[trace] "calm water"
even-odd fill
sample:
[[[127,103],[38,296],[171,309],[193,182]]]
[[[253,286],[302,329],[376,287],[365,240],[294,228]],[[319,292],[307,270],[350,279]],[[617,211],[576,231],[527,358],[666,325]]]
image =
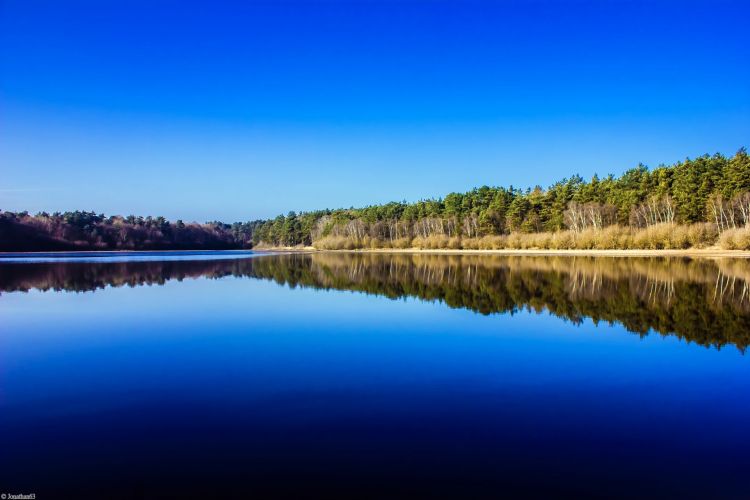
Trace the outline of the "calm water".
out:
[[[750,262],[743,260],[399,255],[254,255],[234,253],[188,256],[184,254],[55,259],[0,259],[0,486],[4,493],[36,493],[38,498],[155,498],[195,496],[214,498],[287,496],[412,497],[579,497],[750,498],[750,313]]]

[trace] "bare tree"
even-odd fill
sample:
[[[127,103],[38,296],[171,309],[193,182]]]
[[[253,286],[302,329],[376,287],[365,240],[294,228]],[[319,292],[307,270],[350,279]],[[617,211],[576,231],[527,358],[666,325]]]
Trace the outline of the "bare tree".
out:
[[[572,200],[564,214],[564,220],[567,227],[575,232],[580,232],[590,228],[599,229],[615,223],[617,214],[616,207],[607,204],[595,203],[591,203],[581,204]]]
[[[420,236],[425,238],[432,235],[441,235],[445,234],[445,225],[443,219],[434,217],[428,217],[417,220],[414,224],[414,231],[417,236]]]
[[[728,201],[720,194],[716,194],[709,199],[708,206],[710,213],[720,231],[724,231],[728,229],[736,227],[736,222],[734,204]]]
[[[345,229],[345,234],[347,237],[361,239],[366,235],[367,229],[365,223],[360,219],[354,219],[346,223]]]
[[[738,222],[742,223],[745,227],[750,227],[750,192],[745,192],[737,195],[733,198],[732,202],[736,215],[737,213]]]
[[[669,195],[660,197],[654,196],[642,203],[634,207],[631,213],[630,224],[639,227],[646,227],[663,223],[673,223],[675,220],[675,204]]]
[[[462,230],[463,234],[470,238],[475,237],[479,235],[478,224],[478,218],[476,214],[471,214],[464,217],[463,221]]]

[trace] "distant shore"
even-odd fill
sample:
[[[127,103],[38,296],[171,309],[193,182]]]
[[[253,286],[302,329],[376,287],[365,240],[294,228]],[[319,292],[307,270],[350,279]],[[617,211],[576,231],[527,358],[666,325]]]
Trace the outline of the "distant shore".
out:
[[[0,257],[27,256],[50,256],[72,254],[96,255],[182,254],[241,253],[300,253],[405,254],[475,255],[538,256],[576,256],[621,257],[678,257],[701,258],[735,258],[750,259],[750,251],[742,250],[727,250],[719,248],[685,249],[583,249],[564,249],[560,250],[538,249],[425,249],[414,248],[398,249],[391,248],[342,250],[319,249],[310,246],[298,247],[265,247],[254,249],[232,250],[101,250],[97,251],[81,250],[18,252],[0,252]]]
[[[534,249],[491,249],[485,250],[463,249],[421,249],[417,248],[399,249],[386,248],[381,249],[328,250],[311,247],[270,247],[256,250],[269,252],[288,253],[314,252],[319,253],[340,253],[423,254],[474,255],[563,256],[642,257],[693,257],[716,258],[750,258],[750,251],[740,250],[727,250],[719,248],[647,250],[637,249],[616,250],[618,249],[604,250],[593,249],[583,250],[574,249],[558,250]]]
[[[32,255],[45,255],[80,254],[94,255],[111,254],[117,255],[132,254],[141,255],[139,254],[153,253],[160,254],[164,253],[177,254],[190,254],[220,252],[227,253],[231,252],[240,253],[269,251],[271,250],[235,249],[198,249],[188,250],[184,249],[174,250],[165,249],[155,250],[139,250],[114,249],[110,250],[51,250],[29,251],[0,251],[0,257],[7,257],[17,255],[21,256]]]

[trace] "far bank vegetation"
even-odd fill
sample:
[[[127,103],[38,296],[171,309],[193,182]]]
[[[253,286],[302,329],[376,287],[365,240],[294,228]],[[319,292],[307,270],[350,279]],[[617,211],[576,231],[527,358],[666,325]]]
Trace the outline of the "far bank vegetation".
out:
[[[297,214],[293,213],[257,224],[252,239],[258,247],[314,246],[319,249],[417,248],[425,249],[681,249],[720,246],[725,249],[750,250],[750,159],[744,147],[730,158],[721,155],[705,156],[650,170],[642,165],[627,171],[621,176],[594,177],[587,182],[579,176],[561,180],[548,188],[522,189],[484,186],[465,193],[452,193],[441,199],[424,200],[414,203],[396,202],[357,209],[326,210]]]
[[[716,247],[732,250],[750,250],[750,159],[744,147],[731,157],[721,155],[705,156],[650,170],[641,164],[618,177],[610,175],[602,179],[595,175],[588,181],[576,175],[544,188],[525,189],[484,186],[465,193],[451,193],[441,199],[422,200],[414,203],[396,202],[359,208],[314,211],[230,224],[219,222],[196,223],[170,222],[162,217],[108,216],[92,212],[36,213],[0,211],[0,251],[226,249],[314,246],[319,249],[533,249],[678,249]]]

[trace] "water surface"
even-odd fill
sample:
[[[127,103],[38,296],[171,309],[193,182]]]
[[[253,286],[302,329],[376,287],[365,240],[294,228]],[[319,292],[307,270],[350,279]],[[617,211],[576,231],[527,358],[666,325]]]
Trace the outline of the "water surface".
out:
[[[222,252],[204,255],[79,256],[0,259],[0,434],[5,452],[0,459],[0,485],[9,492],[37,492],[37,498],[183,497],[312,496],[392,497],[437,496],[479,497],[520,496],[739,498],[748,497],[750,365],[745,351],[750,341],[750,264],[747,260],[350,254],[253,255]]]

